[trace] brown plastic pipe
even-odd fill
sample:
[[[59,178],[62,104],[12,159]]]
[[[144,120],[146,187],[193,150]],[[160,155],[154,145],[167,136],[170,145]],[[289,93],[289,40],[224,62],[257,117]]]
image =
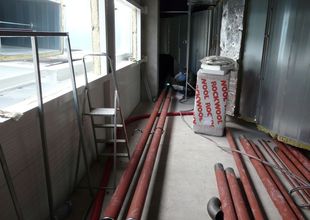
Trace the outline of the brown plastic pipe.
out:
[[[137,185],[128,211],[126,219],[136,220],[140,220],[142,214],[147,193],[152,174],[160,142],[162,136],[165,123],[171,99],[171,89],[167,96],[158,121],[157,126],[155,129],[154,135],[149,148]]]
[[[270,166],[264,165],[264,166],[267,171],[269,175],[269,179],[270,177],[274,182],[286,200],[286,201],[291,208],[294,213],[297,217],[297,218],[301,220],[305,218],[304,217],[302,213],[295,203],[283,184],[277,176],[273,170]],[[255,143],[251,141],[249,141],[253,150],[254,150],[258,157],[259,158],[264,161],[268,161],[267,160]]]
[[[282,219],[287,220],[296,219],[296,216],[286,201],[282,194],[279,190],[274,182],[270,177],[267,171],[260,161],[258,161],[250,158],[250,162],[251,161],[253,166],[257,172],[271,199],[274,203],[279,212],[280,216],[281,214]],[[240,141],[244,149],[247,154],[256,157],[258,157],[254,150],[252,148],[250,144],[245,138],[241,137],[240,136]]]
[[[146,119],[150,117],[152,115],[150,114],[141,114],[143,115],[138,115],[130,117],[131,118],[126,119],[125,124],[127,125],[131,123],[136,122],[136,121]],[[191,111],[188,111],[184,112],[169,112],[168,111],[167,116],[172,117],[179,116],[183,115],[181,116],[188,116],[193,115],[193,112]],[[157,116],[158,118],[160,115],[160,113],[158,113]]]
[[[241,190],[238,183],[236,176],[233,169],[231,168],[227,168],[225,171],[228,183],[232,197],[237,217],[238,220],[249,220],[250,218],[246,204],[242,195]]]
[[[310,181],[310,173],[303,165],[288,149],[284,144],[278,141],[275,141],[277,145],[280,149],[291,161],[297,168],[308,181]]]
[[[306,179],[298,169],[290,160],[283,152],[280,148],[276,147],[274,149],[276,153],[283,162],[288,168],[288,169],[296,175],[298,176],[305,181],[306,181]]]
[[[260,144],[265,150],[274,163],[279,167],[283,169],[285,169],[285,167],[281,160],[280,159],[278,163],[278,161],[274,158],[277,158],[275,154],[271,149],[268,143],[264,140],[258,140],[258,141]],[[299,186],[295,179],[292,180],[287,174],[283,173],[282,174],[285,178],[292,188],[297,188],[295,187]],[[299,197],[303,203],[307,203],[307,201],[309,201],[307,197],[299,191],[296,192]]]
[[[286,166],[292,173],[300,178],[300,179],[305,181],[306,183],[307,181],[306,179],[302,174],[297,168],[289,159],[278,147],[275,147],[274,149],[276,153],[282,161]],[[308,198],[309,196],[310,198],[310,194],[309,190],[305,189],[304,191]]]
[[[138,165],[148,139],[152,128],[163,101],[166,94],[166,90],[164,90],[159,97],[154,107],[151,115],[135,149],[125,171],[124,172],[114,193],[104,212],[104,219],[117,219],[118,216],[124,201],[130,185]]]
[[[100,186],[101,189],[97,192],[93,206],[91,211],[89,220],[99,220],[105,195],[106,190],[103,188],[107,187],[112,170],[112,159],[108,159],[105,165],[104,171],[103,172],[103,176],[101,181]]]
[[[289,151],[299,160],[308,171],[310,171],[310,160],[299,151],[293,147],[288,147]]]
[[[220,200],[221,202],[221,206],[225,220],[237,220],[237,216],[234,208],[234,204],[233,201],[226,177],[224,170],[223,165],[219,163],[217,163],[214,168],[216,177],[217,185],[219,193]]]
[[[257,198],[253,189],[253,185],[250,178],[246,168],[240,154],[236,152],[232,152],[236,165],[237,166],[241,181],[250,206],[255,220],[264,220],[265,218],[262,210]],[[227,129],[226,133],[227,139],[231,149],[234,150],[239,150],[234,140],[232,133],[230,129]]]

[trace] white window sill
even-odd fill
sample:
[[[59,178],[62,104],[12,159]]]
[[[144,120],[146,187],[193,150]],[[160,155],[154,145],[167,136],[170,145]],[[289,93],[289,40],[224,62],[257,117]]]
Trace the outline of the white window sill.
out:
[[[116,65],[116,70],[119,70],[131,65],[135,63],[136,62],[128,61],[120,61],[122,62],[118,62]]]
[[[23,114],[28,111],[37,107],[37,94],[33,69],[31,75],[31,80],[22,82],[11,87],[7,87],[8,89],[1,92],[0,96],[0,100],[2,104],[1,110],[8,112],[15,112]],[[54,66],[57,67],[53,69],[53,74],[49,74],[44,73],[44,69],[41,73],[42,79],[43,98],[43,102],[46,103],[57,98],[69,93],[72,93],[72,84],[70,74],[67,70],[68,68],[64,70],[58,66]],[[85,83],[84,74],[78,73],[80,68],[76,68],[75,64],[76,80],[77,88],[81,88]],[[88,72],[88,78],[90,83],[101,78],[103,78],[107,75],[96,75]],[[9,118],[4,118],[0,116],[0,123],[9,120]],[[59,72],[64,73],[59,75]],[[19,72],[18,68],[16,72]],[[106,77],[107,79],[110,77]]]
[[[144,60],[140,60],[138,61],[134,61],[136,62],[130,61],[123,61],[116,64],[116,71],[123,69],[130,66],[142,64],[140,63],[144,62]]]
[[[9,112],[12,112],[25,113],[37,107],[37,98],[35,88],[34,86],[34,96],[25,100],[1,109],[1,110]],[[50,101],[54,100],[60,97],[64,97],[62,99],[68,100],[72,99],[72,88],[71,81],[72,80],[68,79],[69,81],[67,86],[56,91],[45,94],[44,97],[43,102],[46,103]],[[105,75],[101,75],[89,74],[89,77],[90,87],[92,83],[93,82],[97,80],[107,81],[111,79],[111,78],[110,74]],[[76,78],[77,87],[79,92],[80,92],[85,83],[84,75],[80,73]],[[117,71],[121,70],[122,69],[129,68],[132,66],[139,65],[143,60],[136,62],[129,62],[131,61],[123,62],[122,64]],[[6,118],[0,117],[0,124],[6,121],[10,120],[10,118]]]

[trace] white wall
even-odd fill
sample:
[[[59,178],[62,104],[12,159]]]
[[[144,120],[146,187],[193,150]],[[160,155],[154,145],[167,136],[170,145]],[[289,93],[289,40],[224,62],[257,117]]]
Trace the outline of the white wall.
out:
[[[141,76],[140,69],[140,64],[133,64],[117,71],[117,78],[120,89],[120,93],[121,105],[122,108],[124,113],[124,117],[127,118],[138,104],[140,101],[140,80]]]
[[[24,114],[22,118],[17,122],[10,120],[0,124],[0,142],[3,148],[13,180],[22,209],[27,220],[39,220],[46,219],[48,215],[48,210],[47,197],[41,146],[39,124],[37,109],[32,109]],[[45,110],[47,137],[48,146],[55,206],[61,205],[68,197],[71,193],[73,188],[75,168],[77,160],[78,144],[78,130],[73,105],[72,94],[68,93],[45,104]],[[138,104],[140,100],[140,65],[134,64],[116,72],[119,80],[120,93],[124,108],[124,115],[128,116]],[[0,171],[0,219],[8,219],[12,220],[17,219],[3,175],[1,168]],[[103,91],[110,91],[110,76],[106,76],[91,83],[91,92],[94,104],[98,106],[110,100],[110,94],[103,95]],[[94,145],[91,137],[89,120],[85,119],[84,126],[86,131],[86,139],[89,159],[94,159]],[[79,90],[82,99],[82,87]],[[84,173],[82,169],[81,175]]]
[[[148,82],[148,86],[149,86],[153,97],[157,97],[158,93],[159,83],[159,71],[158,73],[159,65],[159,7],[159,0],[141,0],[141,2],[147,9],[147,13],[142,15],[142,56],[147,56],[147,62],[142,64],[142,75],[147,77]]]

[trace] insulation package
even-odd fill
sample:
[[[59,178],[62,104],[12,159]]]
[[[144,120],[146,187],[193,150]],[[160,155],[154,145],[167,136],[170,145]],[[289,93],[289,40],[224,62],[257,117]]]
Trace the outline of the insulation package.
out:
[[[228,99],[229,93],[229,74],[232,69],[234,69],[235,63],[234,61],[228,58],[212,56],[213,57],[207,57],[201,60],[202,64],[200,69],[197,74],[196,93],[195,97],[194,112],[193,126],[194,132],[199,133],[210,135],[219,136],[223,136],[224,132],[225,125],[226,119],[226,107]]]

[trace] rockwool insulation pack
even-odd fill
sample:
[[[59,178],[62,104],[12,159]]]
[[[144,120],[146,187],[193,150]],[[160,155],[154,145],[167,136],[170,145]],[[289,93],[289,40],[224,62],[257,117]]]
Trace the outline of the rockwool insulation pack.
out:
[[[217,136],[222,136],[224,133],[225,124],[226,120],[226,106],[228,98],[229,86],[229,74],[230,70],[234,68],[234,61],[228,58],[218,57],[211,56],[203,59],[201,68],[197,74],[196,94],[195,96],[194,113],[193,126],[194,132],[199,133]]]

